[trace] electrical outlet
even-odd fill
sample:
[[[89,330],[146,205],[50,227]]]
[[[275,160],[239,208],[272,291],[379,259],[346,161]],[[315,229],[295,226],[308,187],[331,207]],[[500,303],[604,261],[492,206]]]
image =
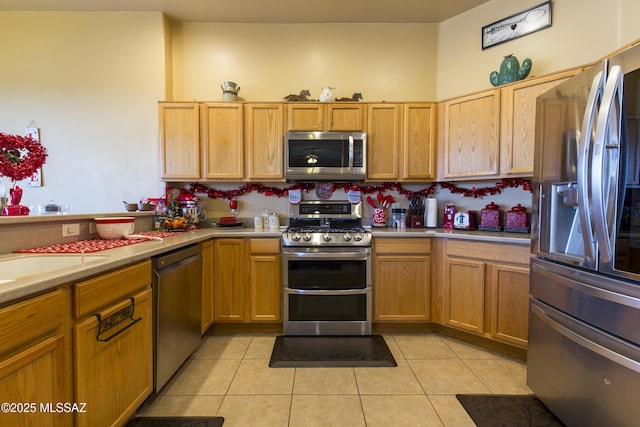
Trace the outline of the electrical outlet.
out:
[[[62,235],[62,237],[66,237],[79,236],[80,232],[80,224],[63,224]]]

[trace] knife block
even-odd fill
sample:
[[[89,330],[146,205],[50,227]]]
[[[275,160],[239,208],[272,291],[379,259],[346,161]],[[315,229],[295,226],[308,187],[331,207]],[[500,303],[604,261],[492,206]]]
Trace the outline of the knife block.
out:
[[[411,228],[425,228],[424,216],[417,216],[413,215],[415,216],[411,216]]]
[[[407,219],[408,217],[407,223],[408,221],[407,227],[412,228],[425,228],[425,220],[423,215],[414,215],[414,210],[410,207],[407,212]]]

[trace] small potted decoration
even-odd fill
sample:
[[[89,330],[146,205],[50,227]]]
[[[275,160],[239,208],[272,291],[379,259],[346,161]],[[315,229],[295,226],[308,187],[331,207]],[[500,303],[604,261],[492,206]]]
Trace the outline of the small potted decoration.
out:
[[[10,190],[10,204],[2,208],[2,216],[29,215],[29,208],[20,204],[22,196],[22,189],[16,185],[16,182],[27,178],[34,174],[46,162],[47,150],[39,142],[30,137],[26,136],[12,135],[0,132],[0,176],[6,176],[12,180],[12,187]]]

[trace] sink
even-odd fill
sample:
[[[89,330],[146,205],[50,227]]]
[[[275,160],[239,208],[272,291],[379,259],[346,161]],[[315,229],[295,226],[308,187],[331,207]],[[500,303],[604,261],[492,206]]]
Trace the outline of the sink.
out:
[[[59,254],[36,254],[32,255],[25,255],[12,258],[0,259],[0,284],[10,282],[30,276],[42,274],[57,270],[75,266],[80,266],[106,258],[105,255]]]

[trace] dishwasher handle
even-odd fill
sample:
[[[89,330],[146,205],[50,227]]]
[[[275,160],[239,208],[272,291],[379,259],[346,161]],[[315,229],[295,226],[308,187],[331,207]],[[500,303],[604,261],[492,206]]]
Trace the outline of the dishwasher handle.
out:
[[[156,270],[160,270],[164,268],[172,266],[175,264],[182,263],[182,261],[195,257],[201,256],[202,246],[201,244],[196,244],[194,245],[188,246],[165,254],[161,256],[156,257],[152,259],[153,263],[153,268]]]

